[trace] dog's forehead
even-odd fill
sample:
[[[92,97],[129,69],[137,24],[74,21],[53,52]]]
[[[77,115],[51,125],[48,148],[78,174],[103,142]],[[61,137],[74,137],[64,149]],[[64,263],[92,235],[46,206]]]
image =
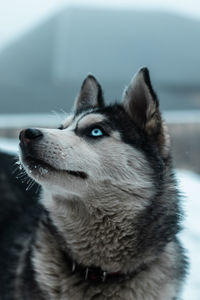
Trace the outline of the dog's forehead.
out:
[[[106,120],[106,118],[103,114],[96,112],[86,112],[88,113],[83,113],[79,115],[74,117],[74,115],[72,114],[70,115],[64,120],[63,125],[64,128],[71,127],[69,128],[73,127],[75,128],[78,124],[78,127],[86,127],[96,123],[98,123]]]
[[[102,122],[106,120],[106,117],[103,115],[99,113],[91,113],[83,116],[77,120],[78,126],[79,127],[86,127],[96,123]]]

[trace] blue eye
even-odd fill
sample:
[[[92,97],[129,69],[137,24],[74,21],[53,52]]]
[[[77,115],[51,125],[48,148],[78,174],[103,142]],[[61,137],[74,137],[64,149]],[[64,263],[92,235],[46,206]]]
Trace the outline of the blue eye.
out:
[[[90,134],[92,137],[96,137],[103,136],[103,132],[98,128],[94,128],[90,133]]]

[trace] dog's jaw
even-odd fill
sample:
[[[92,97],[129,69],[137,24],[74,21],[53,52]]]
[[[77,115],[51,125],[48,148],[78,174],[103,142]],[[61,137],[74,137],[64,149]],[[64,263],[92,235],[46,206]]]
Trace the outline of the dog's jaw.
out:
[[[24,155],[22,150],[20,150],[20,161],[26,172],[29,176],[40,184],[45,184],[51,183],[52,179],[61,176],[68,177],[79,180],[83,180],[87,179],[88,176],[86,172],[75,170],[66,170],[58,169],[50,164],[50,163],[33,156],[26,156]]]

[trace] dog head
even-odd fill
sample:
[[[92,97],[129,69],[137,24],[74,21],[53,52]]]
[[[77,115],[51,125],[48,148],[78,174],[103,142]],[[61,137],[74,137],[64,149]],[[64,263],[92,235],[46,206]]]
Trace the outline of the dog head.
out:
[[[20,159],[28,175],[48,190],[61,194],[70,193],[80,195],[85,195],[92,190],[117,185],[139,194],[141,190],[144,196],[153,194],[154,186],[154,180],[161,175],[163,169],[167,164],[169,153],[169,147],[168,136],[161,118],[158,100],[150,82],[149,71],[143,67],[134,77],[124,93],[122,104],[105,106],[101,87],[95,78],[90,75],[84,81],[74,106],[74,112],[66,118],[58,129],[49,129],[41,128],[23,130],[20,134]]]

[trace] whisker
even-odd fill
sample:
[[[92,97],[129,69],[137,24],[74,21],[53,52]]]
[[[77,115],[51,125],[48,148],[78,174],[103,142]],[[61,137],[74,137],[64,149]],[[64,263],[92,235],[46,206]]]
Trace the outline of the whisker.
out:
[[[58,122],[62,121],[63,118],[62,117],[60,113],[54,110],[51,111],[54,116],[56,116],[56,117],[58,120]]]
[[[34,185],[35,184],[34,179],[33,181],[32,179],[28,181],[28,186],[26,187],[26,191],[30,190]]]
[[[27,175],[26,173],[21,173],[17,175],[16,178],[17,179],[22,179],[28,176]]]
[[[16,179],[20,180],[23,184],[26,180],[27,179],[29,178],[25,170],[23,169],[21,170],[18,171],[20,172],[16,175]]]
[[[31,180],[28,176],[26,183],[29,185],[31,181]]]
[[[14,168],[12,172],[12,174],[15,174],[19,169],[18,165],[17,167]]]
[[[62,107],[60,110],[61,112],[64,116],[65,117],[69,115],[68,111],[67,113]]]
[[[23,167],[20,161],[19,160],[19,159],[13,163],[13,168],[15,165],[15,167],[12,172],[12,174],[15,174],[17,170],[22,170],[23,168]]]
[[[36,190],[35,192],[37,195],[40,189],[40,186],[38,185]]]

